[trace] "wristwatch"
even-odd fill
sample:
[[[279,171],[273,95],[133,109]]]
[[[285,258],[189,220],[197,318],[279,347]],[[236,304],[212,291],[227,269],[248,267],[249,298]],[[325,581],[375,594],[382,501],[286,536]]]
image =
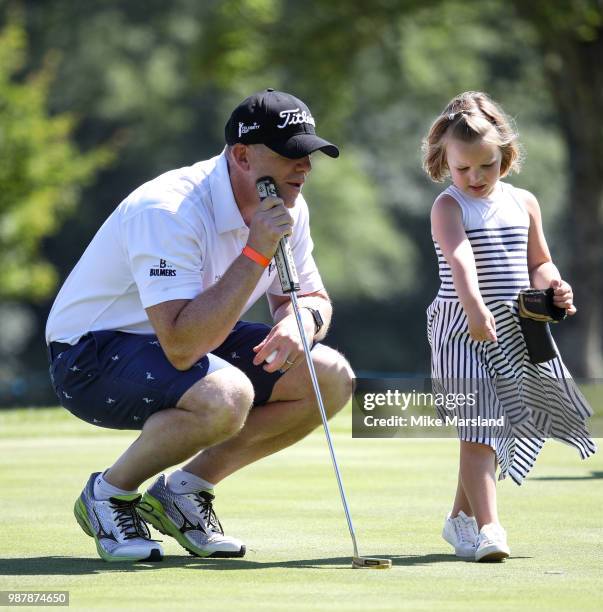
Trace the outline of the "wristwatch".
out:
[[[315,326],[315,330],[314,332],[316,336],[322,328],[324,324],[324,321],[319,310],[306,306],[301,307],[307,309],[311,312],[314,322]]]

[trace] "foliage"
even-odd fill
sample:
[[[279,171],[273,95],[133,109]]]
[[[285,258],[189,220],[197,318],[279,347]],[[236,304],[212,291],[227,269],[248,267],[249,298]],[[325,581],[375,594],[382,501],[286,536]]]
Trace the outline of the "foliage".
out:
[[[20,0],[30,51],[7,51],[2,55],[0,95],[4,101],[7,89],[39,91],[38,115],[49,119],[43,131],[22,120],[23,130],[33,143],[27,156],[11,152],[12,163],[28,170],[0,196],[0,250],[3,260],[16,249],[17,232],[8,248],[5,237],[6,195],[21,184],[20,203],[27,232],[54,236],[34,243],[29,261],[54,263],[64,278],[102,222],[122,198],[141,183],[166,170],[213,156],[223,147],[223,124],[234,105],[251,92],[268,86],[291,91],[309,103],[321,134],[339,145],[343,154],[339,160],[317,160],[305,190],[310,206],[315,252],[326,285],[338,303],[330,339],[344,348],[355,367],[426,370],[423,311],[437,289],[437,270],[429,234],[428,210],[441,185],[431,184],[420,168],[420,143],[432,120],[452,95],[468,89],[486,90],[516,121],[527,156],[523,171],[511,181],[534,192],[541,202],[546,232],[555,259],[565,270],[578,263],[580,253],[599,239],[570,239],[576,213],[588,198],[571,192],[577,185],[594,194],[579,172],[602,176],[603,153],[590,154],[588,147],[577,147],[576,134],[595,151],[603,144],[602,124],[574,111],[573,107],[601,109],[600,59],[601,0],[532,1],[516,0],[375,0],[368,2],[345,0],[144,0],[91,2]],[[120,157],[94,181],[94,155],[106,156],[107,133],[120,135]],[[44,183],[56,206],[28,204]],[[33,190],[29,168],[52,165]],[[5,132],[18,129],[0,117],[3,159],[8,158]],[[22,296],[50,285],[49,274],[44,282],[29,280]],[[50,302],[45,302],[36,312],[41,330]],[[358,320],[371,321],[369,329],[359,330]],[[573,321],[558,331],[571,336]],[[33,359],[37,348],[15,358]],[[0,176],[5,177],[12,165],[1,164]],[[35,268],[26,263],[27,276],[33,276]],[[54,152],[49,156],[37,154],[41,148]],[[581,61],[589,51],[593,61]]]
[[[66,215],[74,210],[81,187],[92,179],[96,171],[109,162],[111,155],[108,149],[101,148],[86,154],[80,153],[72,140],[75,123],[72,115],[66,113],[50,116],[46,104],[53,73],[52,57],[39,71],[24,76],[20,75],[26,52],[25,32],[17,22],[11,22],[0,33],[0,256],[2,260],[2,274],[0,278],[0,297],[37,299],[45,298],[55,286],[57,278],[54,268],[40,254],[40,243],[44,238],[57,231]]]
[[[311,211],[312,235],[317,246],[315,256],[331,297],[338,299],[350,299],[368,297],[379,300],[411,290],[415,287],[418,264],[418,257],[412,241],[404,234],[396,231],[378,200],[378,192],[372,180],[362,170],[360,153],[348,148],[345,155],[336,161],[319,159],[314,168],[312,178],[307,187],[307,193]]]

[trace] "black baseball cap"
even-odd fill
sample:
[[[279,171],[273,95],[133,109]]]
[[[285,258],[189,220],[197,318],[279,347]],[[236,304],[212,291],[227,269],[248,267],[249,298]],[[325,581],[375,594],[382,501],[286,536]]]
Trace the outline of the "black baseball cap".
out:
[[[225,127],[225,139],[228,146],[236,143],[249,144],[263,144],[284,157],[295,159],[301,158],[319,149],[329,156],[335,158],[339,156],[339,148],[315,134],[315,122],[307,105],[292,95],[269,88],[251,95],[238,105],[232,113]]]

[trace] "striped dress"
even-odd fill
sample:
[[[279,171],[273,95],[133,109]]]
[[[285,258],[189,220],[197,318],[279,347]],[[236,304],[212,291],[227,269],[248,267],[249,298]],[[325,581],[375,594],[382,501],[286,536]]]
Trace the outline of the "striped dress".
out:
[[[518,485],[532,468],[546,438],[554,438],[577,448],[583,459],[597,451],[585,425],[592,410],[574,382],[560,357],[541,364],[530,363],[519,322],[517,299],[519,290],[530,287],[527,259],[529,216],[517,189],[507,183],[499,182],[487,198],[473,198],[452,185],[443,192],[456,200],[461,208],[463,224],[474,254],[481,296],[495,318],[497,342],[478,342],[471,339],[465,314],[454,287],[451,269],[434,239],[441,283],[438,294],[427,310],[427,333],[432,355],[431,374],[435,392],[473,395],[473,403],[465,399],[453,409],[460,439],[490,445],[495,452],[500,470],[499,480],[509,475]],[[450,416],[450,410],[439,407],[439,417]],[[497,424],[482,425],[484,419],[497,419]],[[469,421],[473,426],[462,426]]]

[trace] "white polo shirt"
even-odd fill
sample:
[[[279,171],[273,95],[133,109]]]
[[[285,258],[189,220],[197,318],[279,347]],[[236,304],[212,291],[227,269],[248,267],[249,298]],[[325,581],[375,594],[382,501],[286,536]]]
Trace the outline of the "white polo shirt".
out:
[[[137,334],[155,333],[144,309],[169,300],[192,299],[217,282],[241,252],[247,241],[249,230],[241,215],[233,195],[225,153],[211,159],[166,173],[144,184],[128,196],[105,221],[66,280],[55,300],[46,327],[46,340],[75,344],[87,331],[114,330]],[[313,243],[310,235],[308,206],[300,194],[290,212],[295,220],[290,242],[300,281],[300,295],[323,289],[323,284],[312,255]],[[265,293],[283,295],[275,265],[273,261],[264,272],[241,314],[249,308]]]

